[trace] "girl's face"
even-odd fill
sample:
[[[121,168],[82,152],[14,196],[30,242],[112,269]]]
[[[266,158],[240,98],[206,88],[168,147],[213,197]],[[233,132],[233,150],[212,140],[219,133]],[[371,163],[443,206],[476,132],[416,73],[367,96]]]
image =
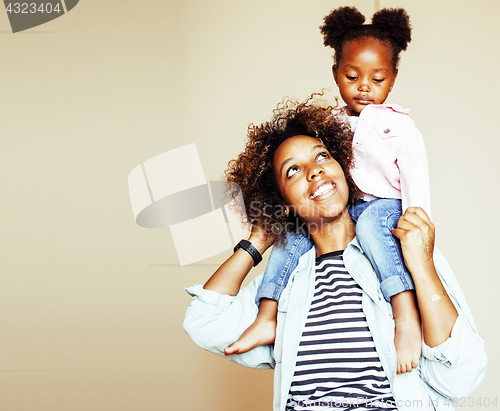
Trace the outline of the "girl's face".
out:
[[[383,104],[385,101],[397,77],[397,70],[394,69],[392,63],[392,53],[389,47],[385,45],[378,40],[371,38],[366,38],[358,40],[352,41],[345,44],[342,55],[342,59],[338,62],[337,66],[333,66],[333,74],[342,98],[349,108],[353,111],[352,115],[358,115],[368,104]]]
[[[291,210],[308,225],[313,224],[319,226],[340,216],[346,209],[349,197],[349,189],[342,168],[318,139],[307,136],[295,136],[288,139],[280,145],[274,156],[274,162],[275,174],[282,197]]]

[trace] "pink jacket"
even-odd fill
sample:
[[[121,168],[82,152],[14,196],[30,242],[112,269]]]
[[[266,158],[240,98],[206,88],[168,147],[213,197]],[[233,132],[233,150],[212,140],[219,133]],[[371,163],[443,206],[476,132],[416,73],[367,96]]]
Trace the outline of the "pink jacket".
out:
[[[386,104],[384,105],[369,105],[361,111],[353,142],[353,151],[355,164],[352,171],[352,176],[359,189],[366,195],[367,199],[371,197],[382,198],[394,198],[402,200],[403,213],[410,206],[422,207],[431,218],[430,195],[430,190],[427,158],[423,139],[413,120],[409,116],[409,110],[401,108],[398,104]],[[338,110],[345,113],[345,108]]]

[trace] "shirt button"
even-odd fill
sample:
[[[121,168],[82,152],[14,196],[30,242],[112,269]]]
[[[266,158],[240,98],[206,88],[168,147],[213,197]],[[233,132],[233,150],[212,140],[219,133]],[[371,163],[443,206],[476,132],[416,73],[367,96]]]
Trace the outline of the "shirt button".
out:
[[[387,128],[385,130],[384,128],[384,133],[387,134],[391,131],[389,130],[391,129]]]

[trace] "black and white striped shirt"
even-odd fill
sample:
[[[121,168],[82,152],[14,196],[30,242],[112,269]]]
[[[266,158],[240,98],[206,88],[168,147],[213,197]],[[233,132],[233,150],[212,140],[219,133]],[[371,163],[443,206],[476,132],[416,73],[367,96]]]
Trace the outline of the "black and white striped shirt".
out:
[[[362,309],[362,290],[347,271],[343,263],[342,250],[318,257],[316,261],[316,278],[314,295],[298,349],[295,370],[290,389],[291,398],[287,401],[287,410],[300,411],[324,411],[328,409],[386,410],[395,408],[390,386],[375,348],[374,342]]]

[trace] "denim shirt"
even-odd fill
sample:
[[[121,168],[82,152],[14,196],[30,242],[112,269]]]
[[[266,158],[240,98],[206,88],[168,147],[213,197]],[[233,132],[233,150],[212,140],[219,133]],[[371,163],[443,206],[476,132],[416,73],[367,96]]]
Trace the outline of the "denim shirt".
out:
[[[381,363],[389,381],[398,410],[452,410],[457,403],[448,399],[468,396],[477,388],[485,372],[487,361],[483,340],[479,337],[469,309],[451,269],[440,252],[435,249],[434,256],[435,266],[443,284],[459,314],[449,338],[441,344],[432,348],[422,342],[422,354],[418,367],[410,373],[396,375],[396,353],[394,343],[394,323],[391,306],[383,297],[375,272],[355,238],[344,252],[344,262],[348,271],[363,290],[362,305]],[[315,271],[315,249],[313,248],[302,257],[279,301],[275,345],[260,346],[247,353],[225,357],[229,360],[249,367],[264,369],[275,368],[274,381],[274,411],[284,411],[295,367],[297,350],[314,291]],[[224,348],[239,338],[243,331],[255,321],[258,310],[255,301],[255,295],[262,279],[261,274],[235,296],[224,295],[210,290],[205,290],[202,285],[193,285],[185,290],[193,297],[185,316],[184,329],[199,346],[222,357]]]

